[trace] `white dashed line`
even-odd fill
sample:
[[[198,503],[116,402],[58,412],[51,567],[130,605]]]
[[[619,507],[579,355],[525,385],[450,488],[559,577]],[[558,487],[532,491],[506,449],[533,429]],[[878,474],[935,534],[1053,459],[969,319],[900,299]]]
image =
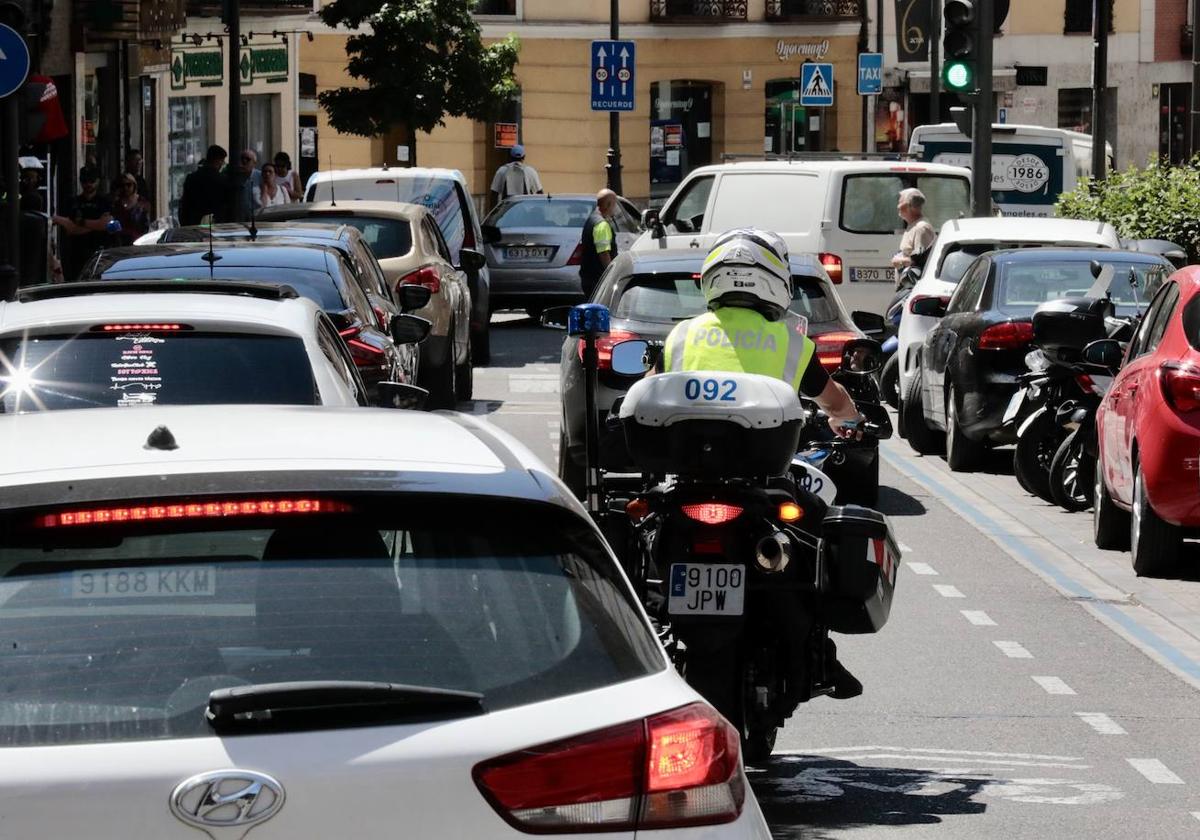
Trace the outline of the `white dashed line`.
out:
[[[899,542],[898,547],[902,554],[907,554],[912,553],[913,549],[907,545]]]
[[[906,562],[905,566],[911,570],[913,574],[929,576],[937,576],[939,573],[933,567],[928,564],[920,562]]]
[[[1032,659],[1033,655],[1019,643],[1014,641],[994,641],[993,644],[1005,654],[1008,658],[1028,659]]]
[[[1198,820],[1200,820],[1200,812],[1191,812],[1192,816]]]
[[[1076,716],[1091,727],[1100,734],[1109,735],[1123,735],[1127,734],[1126,730],[1106,715],[1102,713],[1076,712]],[[1136,760],[1130,759],[1131,763]]]
[[[1060,678],[1051,676],[1033,676],[1032,679],[1049,694],[1054,695],[1074,695],[1077,693]]]
[[[964,610],[960,613],[973,625],[978,626],[996,626],[996,622],[989,617],[985,611],[979,611]]]
[[[935,585],[932,587],[942,596],[948,598],[964,598],[965,596],[958,588],[952,585]]]
[[[1160,761],[1156,759],[1137,759],[1131,758],[1127,760],[1130,765],[1152,783],[1159,784],[1184,784],[1183,780],[1171,771]]]

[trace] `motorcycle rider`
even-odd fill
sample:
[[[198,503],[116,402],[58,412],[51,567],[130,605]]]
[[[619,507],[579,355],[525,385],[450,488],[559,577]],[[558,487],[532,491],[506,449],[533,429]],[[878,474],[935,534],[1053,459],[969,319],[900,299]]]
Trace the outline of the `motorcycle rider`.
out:
[[[764,375],[780,379],[814,402],[828,415],[831,428],[841,437],[861,435],[855,428],[863,419],[851,397],[841,385],[831,379],[817,360],[813,341],[807,336],[807,319],[788,310],[794,295],[786,243],[774,232],[752,229],[732,229],[717,239],[704,262],[699,282],[709,311],[676,325],[668,337],[656,371],[730,371]],[[844,700],[862,693],[862,684],[837,660],[834,642],[826,638],[829,676],[834,686],[833,697]]]

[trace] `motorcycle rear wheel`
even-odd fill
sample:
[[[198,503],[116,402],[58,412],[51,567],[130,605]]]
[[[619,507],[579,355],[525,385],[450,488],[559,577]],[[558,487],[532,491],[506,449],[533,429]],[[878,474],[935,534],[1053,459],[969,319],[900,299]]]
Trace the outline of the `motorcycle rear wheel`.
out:
[[[1014,452],[1014,470],[1020,483],[1035,495],[1049,502],[1055,502],[1050,492],[1050,469],[1054,456],[1058,449],[1064,436],[1061,429],[1057,424],[1054,413],[1047,411],[1034,420],[1025,430],[1018,440]]]
[[[1049,484],[1052,497],[1056,504],[1071,512],[1081,512],[1090,508],[1093,502],[1093,483],[1094,465],[1093,460],[1084,449],[1084,443],[1079,430],[1073,430],[1063,441],[1056,453],[1052,462],[1049,477]]]

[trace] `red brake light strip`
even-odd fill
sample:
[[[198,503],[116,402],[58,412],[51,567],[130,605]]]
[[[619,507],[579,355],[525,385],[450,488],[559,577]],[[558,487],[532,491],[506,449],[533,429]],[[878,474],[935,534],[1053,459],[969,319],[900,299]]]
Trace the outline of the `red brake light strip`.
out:
[[[77,509],[56,512],[39,517],[36,523],[38,527],[47,528],[143,521],[160,521],[266,515],[312,514],[349,512],[353,509],[347,503],[335,500],[310,498],[281,498],[277,499],[228,499],[197,502],[164,504],[160,503]]]

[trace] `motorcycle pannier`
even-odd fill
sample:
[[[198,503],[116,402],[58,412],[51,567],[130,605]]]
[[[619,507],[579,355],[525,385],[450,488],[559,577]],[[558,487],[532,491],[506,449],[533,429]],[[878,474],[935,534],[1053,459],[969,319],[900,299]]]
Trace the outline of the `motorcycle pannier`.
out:
[[[827,596],[821,599],[822,618],[831,630],[842,633],[855,634],[878,632],[888,621],[901,555],[897,541],[887,517],[877,511],[855,505],[829,507],[822,528],[823,560],[828,582]]]
[[[1102,298],[1070,297],[1047,302],[1038,307],[1032,317],[1034,340],[1047,356],[1062,363],[1071,364],[1079,361],[1084,347],[1090,342],[1107,337],[1105,322],[1105,316],[1112,314],[1113,308],[1110,302]]]
[[[797,449],[804,411],[795,392],[780,380],[755,374],[698,371],[659,374],[639,381],[630,390],[622,403],[619,414],[631,460],[643,472],[703,478],[747,478],[784,475]]]

